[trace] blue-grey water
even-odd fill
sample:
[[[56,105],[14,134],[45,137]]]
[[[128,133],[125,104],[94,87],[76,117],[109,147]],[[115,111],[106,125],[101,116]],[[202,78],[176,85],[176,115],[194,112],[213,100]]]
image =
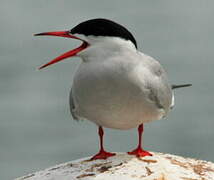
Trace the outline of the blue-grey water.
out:
[[[176,90],[176,106],[165,120],[156,121],[146,125],[144,137],[144,146],[147,150],[171,153],[185,156],[214,161],[214,94],[213,72],[214,64],[214,25],[213,21],[214,15],[214,1],[210,0],[164,0],[160,1],[132,0],[112,0],[104,1],[92,0],[88,1],[84,0],[45,0],[0,0],[0,134],[0,180],[11,179],[60,163],[94,154],[98,149],[98,139],[95,125],[85,121],[79,123],[72,120],[70,115],[68,101],[70,88],[72,84],[72,78],[80,62],[78,58],[69,59],[40,71],[36,68],[60,54],[77,46],[80,42],[70,39],[47,37],[33,37],[32,35],[39,32],[70,29],[81,21],[92,18],[103,17],[112,19],[126,26],[135,35],[140,50],[158,59],[168,72],[172,83],[192,83],[194,87]],[[123,131],[106,129],[105,140],[106,148],[111,151],[127,151],[135,147],[137,142],[137,134],[136,130]]]

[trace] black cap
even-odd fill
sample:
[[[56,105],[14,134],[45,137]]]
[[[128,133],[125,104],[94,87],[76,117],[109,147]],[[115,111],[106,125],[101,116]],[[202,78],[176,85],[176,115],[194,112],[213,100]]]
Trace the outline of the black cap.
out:
[[[134,37],[126,28],[119,24],[110,20],[106,19],[99,18],[97,19],[93,19],[85,21],[79,24],[72,29],[70,31],[71,34],[82,34],[86,36],[94,35],[95,36],[103,36],[118,37],[122,38],[126,40],[130,40],[135,46],[137,49],[137,43]]]

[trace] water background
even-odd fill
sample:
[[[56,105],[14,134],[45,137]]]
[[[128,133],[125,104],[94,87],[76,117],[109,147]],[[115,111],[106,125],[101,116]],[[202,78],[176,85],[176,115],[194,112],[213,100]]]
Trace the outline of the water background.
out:
[[[176,90],[176,106],[165,120],[153,122],[145,126],[144,145],[147,150],[171,153],[185,156],[214,161],[214,122],[213,118],[214,112],[214,74],[213,70],[214,66],[214,40],[213,36],[214,28],[213,20],[214,16],[214,1],[210,0],[164,0],[160,1],[118,0],[99,1],[95,0],[75,0],[36,0],[0,0],[0,134],[0,179],[4,180],[11,179],[54,165],[94,154],[98,149],[98,139],[95,125],[85,121],[79,123],[71,120],[68,103],[69,93],[72,83],[72,77],[80,62],[78,58],[68,59],[60,63],[40,71],[36,68],[60,54],[78,46],[79,42],[71,39],[44,37],[33,37],[32,35],[39,32],[71,29],[80,22],[92,18],[103,17],[112,19],[126,26],[135,35],[140,50],[158,59],[168,72],[172,83],[192,83],[194,87]],[[105,144],[109,151],[127,151],[133,149],[137,142],[137,134],[136,129],[124,131],[106,129]]]

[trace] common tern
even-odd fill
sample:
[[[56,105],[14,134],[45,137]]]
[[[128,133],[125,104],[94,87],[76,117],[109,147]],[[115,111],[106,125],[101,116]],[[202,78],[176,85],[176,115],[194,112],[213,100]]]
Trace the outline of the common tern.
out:
[[[82,44],[77,48],[69,51],[61,55],[39,68],[41,69],[64,59],[75,56],[80,57],[82,62],[75,74],[73,81],[73,85],[70,94],[70,108],[72,116],[75,120],[86,119],[95,123],[98,127],[98,132],[100,139],[100,151],[90,159],[105,159],[116,154],[105,151],[103,145],[103,136],[104,134],[103,127],[117,129],[125,130],[138,127],[139,141],[137,148],[127,154],[141,157],[146,156],[151,156],[152,154],[142,148],[141,141],[143,130],[143,124],[155,120],[161,119],[167,115],[170,110],[174,105],[174,100],[173,89],[177,88],[190,86],[192,84],[175,85],[171,85],[165,71],[159,62],[153,58],[139,51],[137,47],[137,43],[133,35],[123,26],[117,23],[107,19],[98,18],[85,21],[79,24],[70,30],[66,31],[46,32],[34,35],[41,36],[45,35],[52,36],[57,36],[76,39],[82,41]]]

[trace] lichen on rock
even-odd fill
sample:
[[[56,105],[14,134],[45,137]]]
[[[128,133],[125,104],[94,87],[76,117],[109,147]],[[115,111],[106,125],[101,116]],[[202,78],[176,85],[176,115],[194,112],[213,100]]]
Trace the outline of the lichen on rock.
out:
[[[91,161],[90,158],[86,158],[62,164],[16,179],[17,180],[121,180],[176,180],[214,180],[214,164],[210,162],[199,160],[192,159],[168,154],[158,153],[153,152],[153,156],[138,158],[134,156],[128,155],[125,153],[117,153],[117,155],[109,158],[106,160],[95,160]]]

